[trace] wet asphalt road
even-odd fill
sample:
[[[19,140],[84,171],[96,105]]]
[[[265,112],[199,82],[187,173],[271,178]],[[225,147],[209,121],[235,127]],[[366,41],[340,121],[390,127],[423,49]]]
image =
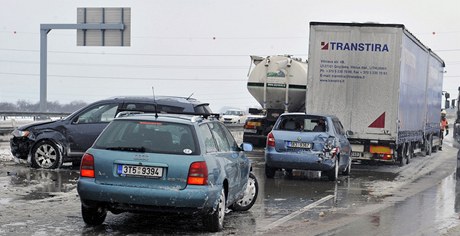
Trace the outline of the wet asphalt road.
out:
[[[278,171],[274,179],[266,179],[264,175],[263,150],[259,149],[249,153],[259,185],[259,194],[256,204],[247,212],[230,212],[226,215],[223,231],[216,235],[247,235],[252,234],[283,235],[441,235],[460,224],[458,214],[460,207],[460,189],[457,185],[456,164],[456,149],[446,148],[430,157],[417,157],[407,166],[402,168],[394,165],[353,165],[352,174],[348,177],[341,176],[337,182],[331,182],[314,172],[295,171],[291,178]],[[124,213],[119,215],[109,214],[103,225],[98,227],[86,227],[81,218],[79,198],[75,189],[79,171],[75,168],[68,167],[57,170],[33,170],[26,165],[12,162],[0,162],[0,235],[140,235],[144,234],[165,235],[210,235],[202,230],[200,220],[189,217],[166,216],[158,214],[146,216]],[[416,173],[427,171],[421,178],[415,178]],[[4,143],[0,143],[0,149],[8,148]],[[405,183],[400,186],[394,183]]]

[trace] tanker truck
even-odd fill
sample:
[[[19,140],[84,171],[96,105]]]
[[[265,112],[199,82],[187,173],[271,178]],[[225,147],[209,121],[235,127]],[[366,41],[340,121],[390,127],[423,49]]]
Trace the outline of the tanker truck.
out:
[[[294,58],[288,55],[280,55],[278,56],[269,56],[265,58],[256,56],[251,56],[252,62],[255,66],[248,77],[247,87],[249,92],[257,101],[261,105],[262,109],[249,109],[250,114],[247,119],[244,126],[243,141],[251,143],[257,147],[261,147],[265,146],[267,135],[271,130],[279,115],[285,112],[305,112],[305,107],[307,72],[307,62],[297,58]]]
[[[426,156],[437,150],[440,143],[440,116],[442,97],[443,74],[445,65],[443,60],[423,44],[401,24],[349,23],[321,22],[310,22],[309,54],[306,109],[306,113],[326,113],[335,115],[342,121],[352,147],[352,156],[355,161],[366,161],[370,160],[399,163],[399,165],[406,165],[417,151]]]

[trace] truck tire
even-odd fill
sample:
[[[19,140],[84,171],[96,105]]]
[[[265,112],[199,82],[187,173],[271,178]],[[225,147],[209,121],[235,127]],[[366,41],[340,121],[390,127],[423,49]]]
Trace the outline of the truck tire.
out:
[[[432,152],[432,153],[436,153],[439,149],[439,145],[435,145],[437,146],[432,146],[432,150],[431,148]]]
[[[413,142],[409,142],[407,147],[406,150],[407,155],[406,153],[406,155],[407,159],[406,164],[409,164],[411,160],[414,156],[414,144]]]
[[[431,156],[432,152],[432,136],[430,135],[428,135],[427,139],[425,141],[425,151],[426,155]]]
[[[407,162],[407,152],[405,150],[406,148],[406,144],[404,143],[398,147],[397,155],[398,157],[398,163],[400,167],[404,166]]]

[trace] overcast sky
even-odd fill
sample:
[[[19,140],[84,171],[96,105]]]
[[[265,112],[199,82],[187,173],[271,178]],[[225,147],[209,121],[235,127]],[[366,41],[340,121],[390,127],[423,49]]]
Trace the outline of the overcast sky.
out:
[[[35,103],[40,100],[39,77],[40,24],[76,23],[77,7],[131,7],[131,47],[76,47],[76,32],[72,30],[52,30],[48,35],[48,101],[67,103],[74,101],[92,102],[104,98],[121,95],[151,95],[154,86],[156,95],[192,96],[203,102],[209,102],[213,111],[219,111],[224,105],[243,109],[258,105],[245,88],[250,64],[250,55],[262,56],[288,54],[307,59],[309,28],[309,21],[346,22],[368,22],[404,24],[410,32],[445,61],[444,89],[456,97],[460,83],[460,17],[458,13],[460,3],[455,0],[436,1],[432,0],[405,1],[333,0],[326,1],[288,0],[144,0],[128,1],[102,0],[98,1],[32,0],[0,0],[0,102],[14,102],[24,100]]]

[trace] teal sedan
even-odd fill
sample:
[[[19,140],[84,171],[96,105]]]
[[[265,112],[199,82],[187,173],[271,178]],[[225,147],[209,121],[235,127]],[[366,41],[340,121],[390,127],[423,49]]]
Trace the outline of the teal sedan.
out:
[[[77,189],[81,200],[82,216],[87,225],[99,225],[103,223],[108,211],[116,214],[124,212],[147,213],[175,213],[196,215],[202,218],[204,227],[211,232],[220,231],[223,227],[225,213],[227,208],[237,211],[248,211],[255,202],[258,192],[258,183],[251,171],[251,164],[244,151],[252,151],[252,145],[244,143],[239,146],[227,128],[216,118],[166,114],[154,115],[143,114],[118,118],[112,121],[83,156],[80,169],[80,176]]]

